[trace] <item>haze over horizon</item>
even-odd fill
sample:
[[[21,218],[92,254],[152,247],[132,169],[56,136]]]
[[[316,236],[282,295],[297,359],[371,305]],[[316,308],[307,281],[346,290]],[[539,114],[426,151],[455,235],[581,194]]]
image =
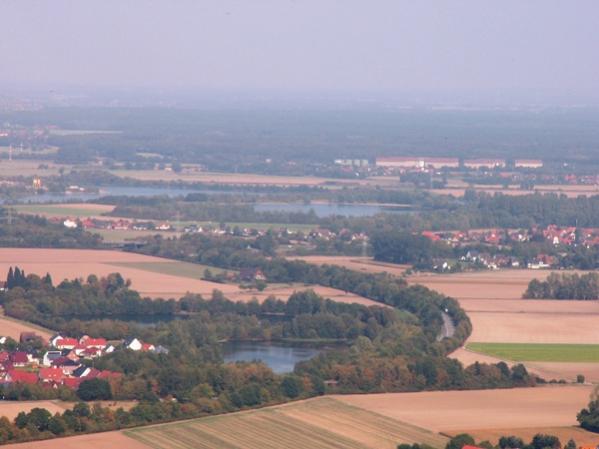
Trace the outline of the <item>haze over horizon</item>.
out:
[[[77,2],[59,0],[52,2],[4,1],[0,20],[4,38],[0,40],[0,85],[7,89],[62,91],[93,90],[155,90],[167,95],[171,92],[206,92],[331,95],[350,93],[357,99],[365,93],[382,97],[389,95],[400,98],[478,101],[546,101],[560,104],[595,103],[599,100],[599,60],[594,56],[599,48],[599,3],[588,0],[571,2],[543,1],[488,3],[464,0],[448,2],[381,1],[376,3],[326,0],[285,1],[265,0],[254,2],[224,0],[216,3],[203,1],[155,2],[129,1]]]

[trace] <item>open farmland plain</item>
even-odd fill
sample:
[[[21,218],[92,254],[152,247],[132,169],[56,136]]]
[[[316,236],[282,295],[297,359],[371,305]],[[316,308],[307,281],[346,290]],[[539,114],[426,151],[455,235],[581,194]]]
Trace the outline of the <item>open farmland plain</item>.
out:
[[[175,447],[182,449],[209,449],[218,447],[223,449],[248,448],[302,448],[393,449],[400,442],[424,442],[436,448],[443,448],[447,440],[442,436],[421,428],[405,423],[329,398],[318,398],[310,400],[264,409],[205,418],[178,423],[155,426],[126,431],[125,434],[155,449],[170,449]]]
[[[441,275],[429,274],[418,274],[407,278],[411,284],[421,284],[458,299],[472,322],[473,330],[468,342],[470,346],[458,350],[452,355],[467,364],[477,361],[496,362],[503,359],[496,353],[486,351],[480,355],[474,352],[473,343],[492,343],[501,344],[512,343],[545,345],[550,344],[599,345],[599,301],[523,300],[522,296],[531,279],[544,279],[551,271],[522,269],[489,271]],[[541,351],[541,347],[528,352],[529,360],[518,357],[518,361],[524,361],[526,366],[546,378],[574,380],[577,374],[584,374],[588,380],[599,381],[599,363],[593,363],[587,358],[576,361],[566,353],[568,347],[564,346],[564,354],[556,353],[554,348],[551,360],[540,361],[533,353]],[[503,357],[507,361],[514,360]]]
[[[351,395],[334,396],[337,400],[395,419],[434,431],[452,435],[464,430],[487,429],[510,429],[508,433],[517,428],[538,428],[537,432],[550,427],[569,427],[577,425],[576,415],[580,409],[587,405],[593,389],[591,386],[548,386],[546,387],[523,388],[500,390],[448,391]]]
[[[220,269],[167,259],[119,251],[97,250],[5,248],[0,248],[0,273],[7,273],[10,266],[17,266],[24,269],[26,273],[34,273],[42,276],[49,272],[55,284],[65,279],[84,278],[91,274],[103,276],[119,271],[125,279],[131,279],[132,288],[138,290],[143,296],[169,298],[180,298],[189,292],[201,294],[206,297],[210,296],[214,290],[220,290],[227,297],[233,300],[248,301],[254,299],[263,300],[272,294],[281,299],[287,299],[293,292],[312,288],[317,293],[336,301],[369,305],[381,305],[366,298],[329,287],[298,284],[271,284],[263,291],[240,289],[238,285],[217,283],[200,279],[205,269],[209,268],[216,273]]]

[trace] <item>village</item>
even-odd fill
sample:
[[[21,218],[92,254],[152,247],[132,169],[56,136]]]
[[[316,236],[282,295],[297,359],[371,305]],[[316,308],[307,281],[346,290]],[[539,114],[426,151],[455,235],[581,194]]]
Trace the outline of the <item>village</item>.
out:
[[[65,387],[76,390],[83,381],[97,379],[111,380],[120,378],[123,373],[96,369],[93,365],[94,359],[122,350],[149,352],[160,354],[168,354],[167,348],[143,342],[136,338],[131,338],[117,342],[110,342],[103,338],[92,338],[86,335],[79,339],[57,335],[51,337],[48,341],[33,332],[22,332],[18,342],[6,337],[0,337],[0,386],[9,386],[13,384],[32,385],[36,384],[49,388]]]

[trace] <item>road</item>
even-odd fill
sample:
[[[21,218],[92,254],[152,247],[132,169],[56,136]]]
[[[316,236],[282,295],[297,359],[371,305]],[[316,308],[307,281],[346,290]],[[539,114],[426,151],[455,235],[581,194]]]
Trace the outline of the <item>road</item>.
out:
[[[442,312],[443,326],[441,332],[437,337],[437,341],[441,341],[445,338],[450,338],[454,336],[455,330],[455,326],[450,316],[446,312]]]

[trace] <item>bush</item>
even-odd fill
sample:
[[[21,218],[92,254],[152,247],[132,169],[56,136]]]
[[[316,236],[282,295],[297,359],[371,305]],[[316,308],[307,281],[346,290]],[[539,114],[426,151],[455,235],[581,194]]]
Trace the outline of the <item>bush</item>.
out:
[[[462,449],[466,445],[475,445],[475,439],[470,435],[465,433],[463,434],[459,434],[452,438],[446,445],[446,449]]]
[[[82,382],[79,387],[77,393],[80,399],[86,401],[103,400],[107,400],[112,398],[112,394],[110,384],[106,380],[100,379],[90,379]]]

